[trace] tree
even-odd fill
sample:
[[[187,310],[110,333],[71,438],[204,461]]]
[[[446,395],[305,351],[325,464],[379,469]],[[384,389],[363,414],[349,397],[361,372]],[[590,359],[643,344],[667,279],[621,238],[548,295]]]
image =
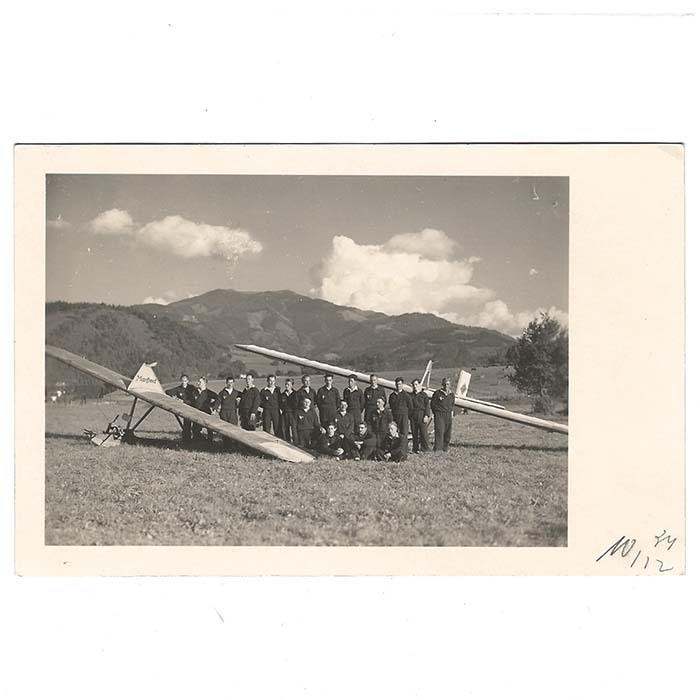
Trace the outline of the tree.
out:
[[[537,412],[552,413],[556,400],[563,400],[568,408],[568,332],[557,320],[544,312],[539,317],[530,322],[517,342],[507,350],[507,364],[514,369],[508,376],[510,382],[520,391],[533,399],[533,409]]]

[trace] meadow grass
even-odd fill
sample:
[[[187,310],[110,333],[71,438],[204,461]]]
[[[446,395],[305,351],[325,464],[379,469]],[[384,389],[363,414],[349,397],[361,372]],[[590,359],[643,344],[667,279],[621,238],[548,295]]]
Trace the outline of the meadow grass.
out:
[[[140,443],[107,449],[92,446],[82,434],[84,426],[100,431],[112,417],[129,409],[129,398],[108,401],[46,406],[46,497],[45,540],[47,545],[304,545],[565,546],[567,541],[567,437],[471,413],[456,416],[450,452],[411,455],[408,462],[397,464],[339,461],[321,457],[313,463],[297,465],[225,450],[217,438],[212,449],[205,444],[189,449],[180,444],[178,427],[173,416],[157,409],[143,422]]]

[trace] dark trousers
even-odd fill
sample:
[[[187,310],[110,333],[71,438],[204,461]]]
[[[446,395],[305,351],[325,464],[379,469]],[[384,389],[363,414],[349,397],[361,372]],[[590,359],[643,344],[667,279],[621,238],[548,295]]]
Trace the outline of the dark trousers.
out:
[[[204,428],[205,427],[199,424],[195,423],[192,426],[192,439],[197,440],[201,438],[201,433]],[[207,438],[208,442],[212,443],[214,434],[212,430],[207,429]]]
[[[242,428],[249,431],[256,431],[256,418],[255,416],[251,422],[250,418],[250,414],[243,414],[240,416],[241,426]]]
[[[281,435],[281,428],[280,424],[281,420],[281,414],[277,411],[263,411],[262,420],[264,430],[268,433],[273,434],[279,438]]]
[[[282,439],[297,445],[298,440],[297,433],[295,416],[295,412],[284,412],[281,416],[281,421]]]
[[[328,426],[332,421],[334,423],[337,412],[335,409],[319,408],[319,420],[321,424],[324,428]]]
[[[453,418],[451,413],[434,412],[435,439],[434,448],[435,451],[447,451],[451,440],[452,420]]]
[[[298,440],[298,444],[302,447],[309,448],[313,446],[313,430],[301,430],[297,429]]]
[[[219,416],[221,420],[222,420],[233,425],[238,425],[238,416],[236,411],[231,411],[225,410],[220,412]],[[229,447],[232,443],[232,440],[224,435],[223,437],[223,444]]]
[[[358,408],[359,409],[349,410],[348,411],[353,417],[354,425],[356,431],[358,427],[362,420],[362,410]]]
[[[192,440],[192,425],[191,420],[183,419],[182,424],[182,431],[183,441],[188,442]]]
[[[404,435],[408,435],[410,427],[410,422],[408,414],[399,414],[393,417],[396,423],[400,434]]]
[[[420,451],[425,451],[429,450],[428,431],[428,425],[423,422],[423,416],[411,417],[412,446],[412,450],[415,454]]]

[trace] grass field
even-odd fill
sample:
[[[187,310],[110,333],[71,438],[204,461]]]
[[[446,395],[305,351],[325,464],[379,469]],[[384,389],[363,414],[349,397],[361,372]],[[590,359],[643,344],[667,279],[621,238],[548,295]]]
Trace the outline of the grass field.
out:
[[[297,465],[225,451],[218,441],[212,447],[182,448],[175,417],[157,409],[143,422],[142,443],[107,449],[96,448],[81,434],[84,427],[102,431],[108,420],[130,408],[128,397],[108,401],[46,406],[46,543],[50,545],[395,545],[564,546],[567,540],[567,437],[473,414],[456,416],[450,453],[413,455],[403,464],[385,464],[319,459],[311,464]],[[483,398],[515,398],[499,367],[475,370],[470,393]],[[506,407],[526,411],[526,402],[509,401]]]

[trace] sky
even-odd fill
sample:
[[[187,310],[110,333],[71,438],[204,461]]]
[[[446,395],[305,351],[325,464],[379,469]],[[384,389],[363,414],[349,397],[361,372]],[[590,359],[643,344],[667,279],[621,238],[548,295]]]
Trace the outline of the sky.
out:
[[[152,301],[166,303],[220,288],[255,291],[288,289],[336,303],[395,314],[417,311],[435,313],[454,322],[481,325],[515,335],[540,311],[547,310],[566,323],[568,308],[568,177],[450,177],[183,175],[54,175],[47,175],[46,225],[47,300],[84,301],[129,305]]]

